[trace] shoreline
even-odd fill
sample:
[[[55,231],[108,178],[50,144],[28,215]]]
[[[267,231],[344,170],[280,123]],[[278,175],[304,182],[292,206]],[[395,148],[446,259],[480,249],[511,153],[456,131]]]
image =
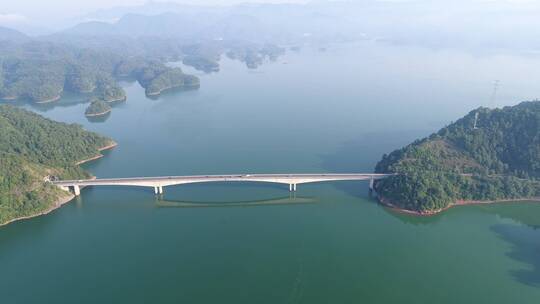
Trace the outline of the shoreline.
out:
[[[177,85],[179,86],[171,86],[158,90],[158,91],[146,93],[146,95],[150,97],[154,97],[158,96],[163,92],[172,89],[182,87],[182,85]]]
[[[458,200],[454,203],[444,208],[436,210],[424,212],[416,211],[405,209],[398,207],[387,199],[378,195],[378,200],[379,204],[392,210],[400,213],[417,216],[432,216],[437,215],[449,209],[454,207],[474,205],[487,205],[501,203],[508,203],[531,202],[540,202],[540,197],[510,199],[488,200],[484,201],[466,200]]]
[[[17,221],[25,220],[44,215],[48,214],[73,200],[76,196],[71,193],[67,191],[64,191],[66,195],[59,198],[47,209],[43,211],[33,215],[24,216],[15,218],[8,221],[4,223],[0,223],[0,227],[4,226]],[[119,145],[113,141],[112,143],[104,147],[98,148],[99,152],[111,149]],[[97,159],[104,156],[100,154],[101,155],[85,160],[81,161],[75,164],[77,165]],[[94,176],[91,178],[95,178]]]
[[[127,96],[123,96],[123,97],[110,100],[106,100],[104,101],[108,103],[123,102],[127,100]]]
[[[99,154],[93,157],[76,162],[75,165],[80,165],[103,157],[103,155],[101,154]],[[109,150],[117,146],[118,145],[117,143],[113,141],[112,143],[106,146],[99,148],[98,149],[99,152],[106,151],[104,150]]]
[[[11,223],[19,221],[25,220],[44,215],[46,215],[66,204],[73,200],[76,196],[70,193],[66,193],[67,195],[62,197],[58,199],[47,209],[43,211],[33,215],[24,216],[12,219],[6,222],[2,223],[0,223],[0,227],[5,226]]]
[[[7,101],[5,102],[12,101],[17,101],[15,100],[20,99],[16,96],[6,96],[8,97],[4,97],[0,98],[1,101]]]
[[[196,88],[200,88],[200,84],[192,85],[188,85],[182,84],[180,85],[175,85],[164,88],[154,92],[144,93],[149,97],[156,97],[160,95],[162,93],[169,90],[180,88],[192,89]]]
[[[57,101],[61,99],[61,95],[56,95],[58,96],[52,97],[52,98],[40,101],[35,101],[36,104],[45,104]]]
[[[96,117],[105,115],[111,112],[113,110],[111,109],[108,110],[103,112],[92,114],[85,114],[86,117]]]

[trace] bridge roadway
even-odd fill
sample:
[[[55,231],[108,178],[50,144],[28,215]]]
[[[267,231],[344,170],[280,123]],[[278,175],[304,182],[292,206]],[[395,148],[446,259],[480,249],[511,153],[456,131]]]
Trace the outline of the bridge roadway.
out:
[[[284,184],[289,184],[289,191],[296,191],[296,185],[299,184],[332,181],[370,180],[370,189],[372,189],[374,180],[381,179],[389,176],[392,174],[382,174],[338,173],[332,174],[247,174],[225,175],[205,175],[183,176],[147,177],[115,178],[110,178],[83,180],[52,181],[52,183],[67,191],[72,189],[75,195],[80,195],[80,188],[88,186],[130,186],[153,187],[156,194],[163,194],[163,187],[177,185],[195,183],[218,182],[260,182]]]

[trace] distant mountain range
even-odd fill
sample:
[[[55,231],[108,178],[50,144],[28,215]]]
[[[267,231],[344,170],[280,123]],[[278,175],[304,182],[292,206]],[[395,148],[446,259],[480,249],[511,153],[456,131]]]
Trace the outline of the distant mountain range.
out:
[[[255,43],[289,44],[312,43],[322,44],[371,38],[397,44],[417,45],[427,47],[483,50],[516,49],[531,51],[540,48],[538,37],[540,29],[540,6],[533,3],[510,3],[506,1],[466,1],[458,0],[451,3],[439,1],[386,1],[365,0],[361,1],[313,1],[306,4],[246,4],[230,6],[208,6],[184,5],[173,3],[151,2],[138,6],[128,6],[96,11],[82,17],[77,25],[56,33],[56,35],[95,36],[127,36],[133,38],[149,36],[201,41],[216,40],[236,40]]]
[[[4,27],[0,27],[0,42],[5,41],[24,42],[31,40],[28,36],[21,32],[16,30]]]
[[[60,33],[70,35],[124,35],[132,37],[151,36],[174,38],[206,40],[239,40],[260,43],[293,43],[309,39],[336,40],[343,36],[358,38],[362,36],[362,32],[355,26],[356,20],[346,15],[340,16],[324,13],[312,6],[292,5],[277,5],[268,5],[240,6],[217,8],[186,6],[178,6],[185,9],[180,10],[176,5],[169,5],[171,11],[166,11],[164,6],[148,11],[159,12],[153,15],[142,13],[140,9],[115,10],[93,14],[89,22],[81,23]],[[127,13],[121,15],[122,10]]]
[[[118,7],[101,10],[63,22],[63,30],[57,31],[52,36],[43,38],[60,40],[66,38],[111,37],[134,38],[147,37],[180,39],[184,42],[217,41],[238,41],[256,43],[289,44],[300,44],[305,43],[322,44],[363,39],[373,39],[401,45],[414,45],[433,48],[451,48],[477,51],[494,50],[516,50],[534,52],[540,48],[540,42],[537,38],[540,32],[540,5],[532,1],[474,1],[458,0],[450,2],[421,0],[409,1],[379,1],[375,0],[331,1],[318,0],[303,4],[244,4],[228,6],[203,6],[151,1],[143,5]],[[53,21],[40,21],[43,28]]]
[[[168,13],[151,16],[132,14],[125,15],[113,24],[105,22],[92,21],[80,24],[61,33],[71,35],[98,35],[115,36],[122,35],[133,37],[155,36],[169,38],[193,39],[206,40],[223,40],[221,39],[234,40],[239,39],[259,42],[275,38],[277,32],[271,30],[267,27],[258,19],[254,17],[246,15],[236,15],[223,17],[219,15],[206,15],[203,17],[199,15]]]

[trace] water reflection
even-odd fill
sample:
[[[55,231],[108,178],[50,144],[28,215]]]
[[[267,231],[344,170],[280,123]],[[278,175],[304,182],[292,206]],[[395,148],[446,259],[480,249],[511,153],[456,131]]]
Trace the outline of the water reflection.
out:
[[[30,243],[39,242],[39,240],[47,236],[47,234],[53,229],[55,225],[59,225],[57,217],[48,215],[46,216],[40,216],[32,218],[16,221],[7,225],[0,227],[2,231],[0,235],[0,242],[2,249],[0,252],[0,261],[2,261],[4,257],[10,253],[9,249],[17,248],[19,246],[25,246]],[[52,213],[58,212],[60,210],[54,210]]]
[[[372,131],[357,135],[357,139],[342,143],[338,149],[332,153],[319,155],[322,162],[322,167],[328,172],[343,172],[347,173],[354,172],[374,172],[374,166],[381,158],[383,154],[405,145],[422,135],[428,134],[430,131],[422,130],[402,130],[401,132],[389,131]],[[367,198],[368,194],[368,182],[361,183],[356,182],[354,183],[336,183],[336,187],[350,195],[357,197]]]
[[[530,286],[540,287],[540,218],[537,216],[540,211],[540,202],[517,202],[515,203],[505,203],[483,206],[479,206],[484,212],[495,215],[503,219],[515,222],[509,224],[505,223],[494,225],[489,228],[502,239],[512,245],[511,250],[506,255],[514,260],[528,265],[527,269],[512,270],[510,273],[517,281]]]
[[[156,201],[156,206],[162,208],[184,208],[207,207],[243,207],[260,206],[279,205],[302,204],[312,204],[317,202],[316,198],[308,197],[297,197],[294,193],[286,197],[280,197],[269,199],[261,200],[239,201],[193,201],[171,200],[165,200],[159,197]]]
[[[381,209],[382,207],[386,213],[397,219],[401,222],[405,224],[420,225],[430,225],[438,222],[444,217],[446,213],[452,211],[450,210],[434,215],[428,216],[423,216],[411,214],[406,213],[395,209],[380,205]]]
[[[501,238],[512,245],[511,251],[507,253],[507,256],[515,260],[528,265],[528,267],[516,270],[511,270],[510,273],[517,281],[530,286],[540,287],[540,230],[538,230],[539,225],[532,229],[530,226],[526,226],[510,224],[499,224],[491,227],[491,230],[497,234]]]
[[[482,209],[484,212],[496,215],[503,219],[509,219],[521,224],[525,225],[533,229],[537,229],[540,228],[540,217],[538,217],[538,212],[540,212],[540,202],[529,201],[531,202],[500,203],[498,204],[482,205],[478,205],[478,208]]]
[[[37,103],[32,101],[26,100],[20,100],[14,101],[9,103],[16,106],[24,106],[28,105],[34,110],[41,112],[47,112],[52,110],[58,107],[69,107],[82,104],[88,103],[88,97],[85,95],[78,95],[67,93],[59,100],[45,103]]]

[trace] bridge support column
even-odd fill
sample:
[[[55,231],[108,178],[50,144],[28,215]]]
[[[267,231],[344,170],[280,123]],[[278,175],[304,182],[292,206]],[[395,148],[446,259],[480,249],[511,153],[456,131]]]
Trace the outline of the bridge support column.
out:
[[[297,184],[293,184],[293,191],[296,192],[297,190]]]
[[[80,194],[80,187],[78,185],[74,185],[73,188],[73,189],[75,196],[79,196]]]
[[[157,194],[158,194],[158,187],[154,187],[154,193]]]
[[[293,189],[293,185],[291,184],[289,184],[289,190],[291,193]]]
[[[374,180],[372,177],[370,180],[369,186],[369,190],[372,191],[373,191],[374,187]]]
[[[159,186],[158,188],[159,192],[159,194],[163,194],[163,186]]]

